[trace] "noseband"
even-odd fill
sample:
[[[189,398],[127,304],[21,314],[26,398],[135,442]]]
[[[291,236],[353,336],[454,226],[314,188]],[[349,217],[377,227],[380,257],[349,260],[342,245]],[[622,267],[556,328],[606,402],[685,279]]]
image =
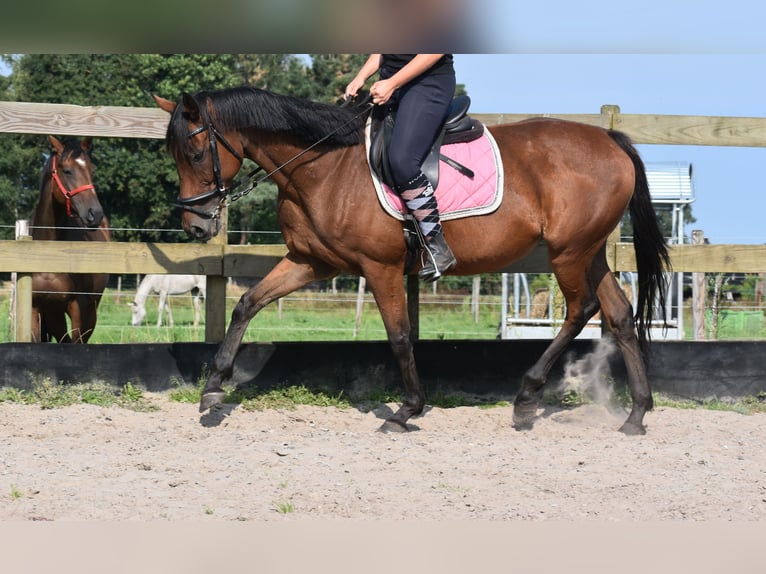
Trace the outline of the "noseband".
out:
[[[52,165],[51,174],[52,180],[58,187],[61,192],[64,196],[66,201],[66,209],[68,217],[72,217],[71,204],[71,198],[78,193],[88,190],[95,190],[94,185],[88,184],[80,186],[72,190],[68,190],[63,184],[58,174],[56,162],[56,153],[52,157]]]

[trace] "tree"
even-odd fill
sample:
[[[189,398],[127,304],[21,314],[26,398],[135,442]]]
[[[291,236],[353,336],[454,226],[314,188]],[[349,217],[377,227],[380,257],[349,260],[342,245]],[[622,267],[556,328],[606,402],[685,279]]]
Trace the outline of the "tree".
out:
[[[266,55],[205,54],[179,55],[135,54],[27,54],[12,60],[13,72],[0,86],[2,97],[9,100],[87,105],[133,106],[146,107],[155,105],[150,95],[155,93],[170,99],[179,99],[182,93],[237,86],[250,81],[277,91],[308,92],[305,68],[295,56],[274,54]],[[114,231],[114,239],[122,241],[189,241],[186,235],[179,230],[178,215],[170,203],[177,192],[177,178],[174,164],[164,149],[164,141],[138,138],[96,138],[93,145],[94,181]],[[47,147],[45,135],[4,134],[0,139],[0,197],[11,210],[4,210],[1,223],[12,228],[14,220],[29,217],[36,201],[39,174]],[[12,231],[5,230],[4,237],[12,236]]]
[[[311,98],[328,103],[335,103],[342,99],[347,85],[351,81],[368,57],[366,54],[312,54],[310,74],[314,91]]]

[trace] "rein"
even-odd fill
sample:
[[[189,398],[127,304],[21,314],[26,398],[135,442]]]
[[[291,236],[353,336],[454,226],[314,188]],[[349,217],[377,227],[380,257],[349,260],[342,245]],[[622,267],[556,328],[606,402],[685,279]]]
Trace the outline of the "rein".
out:
[[[58,174],[56,163],[56,157],[55,153],[52,157],[52,169],[51,174],[53,183],[54,181],[66,199],[66,208],[68,217],[72,217],[71,204],[71,198],[78,193],[88,190],[95,190],[94,185],[90,184],[83,185],[72,190],[68,190],[63,184]]]
[[[373,104],[369,101],[360,112],[297,154],[269,172],[255,178],[256,174],[266,170],[259,166],[252,170],[241,180],[235,181],[229,189],[225,186],[221,177],[221,173],[217,142],[218,141],[237,159],[242,162],[243,158],[226,139],[222,133],[206,118],[202,118],[203,124],[189,133],[186,138],[191,138],[207,130],[213,164],[213,172],[216,184],[216,188],[189,198],[177,197],[173,205],[207,219],[215,219],[219,217],[222,210],[233,202],[247,195],[261,183],[326,140],[339,131],[369,111]],[[208,200],[216,196],[220,196],[218,203],[212,211],[208,212],[197,209],[194,205]],[[241,187],[245,188],[237,191]]]

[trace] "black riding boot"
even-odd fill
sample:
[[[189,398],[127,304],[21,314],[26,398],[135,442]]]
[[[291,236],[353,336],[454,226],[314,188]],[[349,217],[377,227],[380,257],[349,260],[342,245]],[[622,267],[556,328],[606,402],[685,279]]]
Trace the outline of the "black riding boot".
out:
[[[420,229],[420,238],[424,246],[422,268],[418,274],[419,278],[427,282],[432,282],[436,280],[447,270],[456,264],[456,259],[446,242],[443,235],[438,206],[433,187],[426,176],[422,172],[405,185],[397,189]]]
[[[427,282],[433,282],[440,278],[442,274],[452,267],[457,263],[456,259],[446,241],[443,232],[439,231],[434,237],[426,239],[426,247],[423,256],[424,260],[422,269],[418,273],[419,278]]]

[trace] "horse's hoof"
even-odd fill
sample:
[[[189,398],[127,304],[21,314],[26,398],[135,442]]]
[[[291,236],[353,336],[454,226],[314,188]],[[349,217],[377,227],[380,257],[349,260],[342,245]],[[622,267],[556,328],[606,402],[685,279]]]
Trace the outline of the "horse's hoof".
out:
[[[389,419],[384,422],[378,430],[378,432],[387,433],[404,433],[409,432],[407,425],[398,421],[393,420]]]
[[[633,436],[638,436],[646,434],[646,428],[642,425],[637,425],[629,422],[625,422],[619,430],[626,435]]]
[[[513,418],[514,428],[517,430],[531,430],[533,427],[533,423],[536,416],[537,406],[536,404],[529,405],[514,405]]]
[[[203,394],[200,401],[199,412],[203,413],[207,410],[217,405],[222,403],[225,396],[225,392],[221,391],[212,391]]]

